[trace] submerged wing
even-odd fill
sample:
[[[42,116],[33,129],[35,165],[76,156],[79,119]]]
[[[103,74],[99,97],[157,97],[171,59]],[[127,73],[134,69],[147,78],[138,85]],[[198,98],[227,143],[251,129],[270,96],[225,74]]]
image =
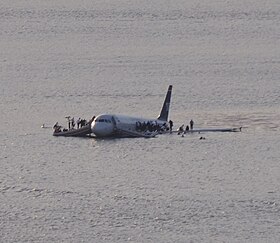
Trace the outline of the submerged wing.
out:
[[[236,128],[238,127],[233,127],[235,128],[199,128],[187,131],[184,132],[187,133],[192,133],[209,132],[241,132],[242,127]]]

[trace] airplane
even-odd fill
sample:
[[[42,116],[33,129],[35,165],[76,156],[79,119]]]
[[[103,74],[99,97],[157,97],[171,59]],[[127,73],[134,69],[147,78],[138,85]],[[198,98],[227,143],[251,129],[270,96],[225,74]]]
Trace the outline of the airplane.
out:
[[[172,85],[169,85],[161,111],[159,116],[155,119],[149,119],[129,116],[125,115],[109,114],[103,114],[96,116],[96,117],[91,124],[91,131],[95,137],[99,138],[108,137],[154,137],[158,132],[140,132],[137,128],[137,124],[156,124],[160,126],[165,126],[168,122],[168,117],[171,98],[172,89]]]
[[[242,127],[238,128],[199,128],[186,131],[180,130],[172,131],[168,131],[168,120],[169,110],[171,98],[172,89],[172,85],[169,85],[162,108],[159,116],[155,119],[151,119],[135,117],[125,115],[115,114],[101,114],[91,119],[84,127],[77,129],[66,129],[66,131],[59,129],[57,132],[56,129],[53,133],[54,136],[61,136],[82,137],[94,135],[92,136],[96,138],[113,137],[143,137],[148,138],[155,137],[159,133],[170,133],[175,132],[179,134],[193,133],[216,132],[234,132],[241,131]],[[157,125],[157,128],[164,128],[159,130],[154,131],[149,131],[148,124]],[[146,129],[139,129],[143,124]],[[68,119],[70,118],[66,117]]]

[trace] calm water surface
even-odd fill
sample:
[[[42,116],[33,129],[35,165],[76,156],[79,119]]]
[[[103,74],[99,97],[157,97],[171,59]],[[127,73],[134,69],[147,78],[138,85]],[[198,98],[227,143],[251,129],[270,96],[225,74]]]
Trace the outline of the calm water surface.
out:
[[[165,1],[149,1],[133,2],[124,0],[95,2],[91,1],[5,1],[0,5],[0,74],[0,106],[1,112],[0,145],[1,149],[0,158],[1,167],[0,178],[0,242],[252,242],[278,242],[280,235],[280,145],[279,124],[280,116],[279,101],[280,53],[279,44],[280,22],[280,4],[276,0],[260,1]],[[164,135],[151,139],[109,139],[53,138],[51,128],[41,129],[43,123],[50,127],[57,121],[66,125],[64,117],[68,115],[87,118],[105,112],[157,117],[169,84],[174,85],[170,116],[177,128],[193,119],[196,127],[221,127],[244,126],[243,133],[208,133],[205,140],[199,140],[200,134],[184,136]]]

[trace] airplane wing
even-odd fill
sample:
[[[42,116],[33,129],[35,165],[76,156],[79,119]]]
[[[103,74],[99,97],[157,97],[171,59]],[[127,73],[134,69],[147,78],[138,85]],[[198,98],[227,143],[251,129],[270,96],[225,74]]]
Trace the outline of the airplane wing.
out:
[[[242,127],[235,127],[233,128],[199,128],[187,131],[184,131],[184,133],[192,133],[209,132],[241,132]]]
[[[61,131],[57,132],[55,131],[53,132],[53,136],[57,136],[74,137],[85,137],[92,133],[91,129],[91,125],[89,124],[81,128],[77,129],[73,129],[65,131]]]

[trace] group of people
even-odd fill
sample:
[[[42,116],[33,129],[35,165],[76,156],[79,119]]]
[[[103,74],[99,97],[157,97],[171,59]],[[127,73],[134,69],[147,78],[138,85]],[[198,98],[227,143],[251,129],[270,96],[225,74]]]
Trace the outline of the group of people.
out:
[[[58,122],[56,122],[53,127],[55,133],[61,132],[62,126],[59,125]]]
[[[58,122],[55,123],[53,127],[54,131],[55,132],[59,132],[63,131],[64,132],[73,129],[75,129],[75,126],[78,129],[83,127],[87,125],[90,122],[94,120],[95,116],[93,116],[91,120],[88,123],[86,119],[84,119],[78,118],[75,122],[75,118],[73,117],[68,116],[64,118],[68,119],[67,120],[68,125],[68,129],[64,128],[58,124]]]
[[[193,130],[193,127],[194,123],[192,119],[190,122],[190,127],[188,124],[184,130],[184,123],[183,125],[179,127],[178,131],[179,133],[184,132],[188,132],[189,130]]]
[[[183,132],[188,132],[189,130],[193,130],[194,122],[193,120],[190,120],[189,126],[188,124],[184,130],[184,123],[183,125],[179,127],[178,131],[178,135],[179,134]],[[173,121],[171,120],[169,120],[169,125],[170,133],[172,133],[173,125]]]
[[[137,123],[136,121],[136,131],[141,132],[147,132],[145,131],[153,132],[157,131],[158,132],[163,132],[168,130],[169,128],[167,124],[165,123],[161,125],[159,124],[155,121],[142,122],[138,121]]]
[[[75,129],[75,128],[77,124],[77,129],[78,129],[86,125],[87,123],[86,119],[84,119],[78,118],[75,122],[75,118],[73,117],[71,118],[70,116],[66,116],[68,117],[64,117],[67,119],[68,123],[68,128],[69,130],[74,129]]]
[[[173,127],[173,121],[171,120],[170,119],[168,123],[169,124],[165,123],[161,125],[156,122],[157,121],[139,122],[141,121],[136,122],[136,131],[141,132],[150,131],[148,132],[153,132],[155,131],[160,132],[164,132],[168,131],[171,133],[172,133]],[[178,128],[178,134],[185,133],[189,131],[189,130],[193,130],[194,122],[192,119],[189,124],[189,126],[188,124],[184,130],[184,124]]]

